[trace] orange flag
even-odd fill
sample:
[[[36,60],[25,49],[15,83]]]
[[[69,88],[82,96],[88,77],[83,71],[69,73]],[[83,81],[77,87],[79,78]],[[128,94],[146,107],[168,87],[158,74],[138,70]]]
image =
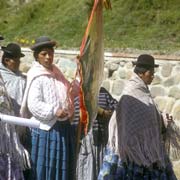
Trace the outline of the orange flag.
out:
[[[82,42],[80,49],[80,54],[78,58],[78,73],[80,77],[80,120],[81,130],[82,128],[85,134],[86,134],[92,125],[94,119],[96,118],[98,106],[98,96],[101,84],[103,79],[104,65],[104,56],[103,33],[103,0],[94,0],[94,3],[88,23]]]

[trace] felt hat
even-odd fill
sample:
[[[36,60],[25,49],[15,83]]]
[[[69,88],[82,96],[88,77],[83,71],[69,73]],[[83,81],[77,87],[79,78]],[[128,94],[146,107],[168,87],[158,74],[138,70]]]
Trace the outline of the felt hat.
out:
[[[14,43],[9,43],[6,47],[4,46],[1,47],[1,49],[4,53],[10,57],[14,58],[18,58],[26,56],[21,52],[21,48],[18,44]]]
[[[39,37],[36,39],[34,44],[31,48],[31,50],[36,50],[43,47],[53,47],[57,44],[56,41],[51,40],[49,37],[45,36],[40,36],[42,37]]]
[[[152,68],[160,66],[157,64],[155,64],[154,56],[153,58],[151,55],[145,54],[140,55],[137,59],[137,61],[133,61],[132,64],[137,66],[138,67]]]

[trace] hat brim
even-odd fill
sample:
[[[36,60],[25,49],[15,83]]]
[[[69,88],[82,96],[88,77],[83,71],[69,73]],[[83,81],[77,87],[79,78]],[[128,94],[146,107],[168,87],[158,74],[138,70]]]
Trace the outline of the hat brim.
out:
[[[35,50],[42,47],[47,47],[45,46],[49,47],[53,47],[57,44],[56,41],[49,41],[47,42],[43,42],[34,44],[31,48],[31,50]]]
[[[13,56],[13,55],[10,50],[9,52],[6,48],[8,47],[2,46],[1,45],[1,50],[4,52],[9,54]],[[26,55],[22,53],[19,54],[21,55],[17,57],[24,57]]]
[[[22,52],[20,57],[24,57],[26,55],[24,54]]]
[[[154,64],[154,66],[150,66],[145,64],[138,64],[137,61],[132,61],[133,66],[137,65],[144,66],[155,67],[159,67],[159,65],[158,64]]]

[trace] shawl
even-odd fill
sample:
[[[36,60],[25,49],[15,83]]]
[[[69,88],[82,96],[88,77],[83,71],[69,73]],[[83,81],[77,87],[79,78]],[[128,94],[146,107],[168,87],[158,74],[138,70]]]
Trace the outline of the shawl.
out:
[[[15,73],[10,70],[7,68],[1,63],[0,64],[0,71],[7,90],[7,92],[10,97],[12,101],[16,116],[17,115],[19,115],[19,111],[23,96],[25,88],[26,82],[25,76],[20,73],[22,72],[19,72]]]
[[[53,66],[52,71],[48,70],[42,66],[42,65],[35,61],[31,69],[28,71],[27,76],[27,84],[24,95],[20,111],[21,116],[25,118],[30,118],[31,116],[27,106],[27,101],[29,89],[33,80],[37,77],[44,75],[50,76],[62,82],[66,88],[67,92],[67,102],[69,103],[69,107],[71,107],[71,111],[73,111],[73,101],[72,97],[68,92],[70,88],[70,84],[68,80],[67,80],[59,69],[54,65]]]
[[[165,167],[165,150],[163,141],[161,133],[162,125],[162,121],[161,116],[152,98],[148,88],[143,81],[138,75],[134,74],[127,84],[123,92],[119,102],[117,106],[116,113],[116,118],[113,116],[110,123],[110,128],[114,129],[114,132],[110,131],[109,143],[110,147],[114,149],[119,155],[121,159],[125,162],[129,161],[134,162],[139,165],[142,165],[148,167],[154,163],[158,163],[159,167]]]
[[[0,122],[0,129],[1,127],[0,136],[0,154],[5,154],[11,157],[15,162],[21,166],[21,168],[25,168],[30,167],[29,155],[22,145],[20,143],[19,139],[15,130],[15,126],[10,124],[5,123],[1,121]],[[0,75],[0,112],[4,114],[10,115],[14,115],[14,113],[12,109],[11,102],[5,88],[4,83],[2,80],[2,78]]]

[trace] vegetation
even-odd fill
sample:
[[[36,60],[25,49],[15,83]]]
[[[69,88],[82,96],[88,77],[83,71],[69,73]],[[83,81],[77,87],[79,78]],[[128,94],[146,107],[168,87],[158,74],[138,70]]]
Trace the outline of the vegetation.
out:
[[[166,51],[167,52],[178,51],[180,48],[180,5],[179,0],[132,0],[111,0],[112,6],[112,11],[104,11],[104,31],[105,49],[124,49],[128,48],[150,50]],[[29,3],[25,3],[21,5],[11,4],[8,1],[0,0],[1,5],[0,16],[0,33],[6,38],[6,42],[13,41],[20,42],[25,45],[30,45],[36,37],[43,35],[47,35],[57,40],[60,48],[79,48],[87,23],[87,0],[33,0]]]

